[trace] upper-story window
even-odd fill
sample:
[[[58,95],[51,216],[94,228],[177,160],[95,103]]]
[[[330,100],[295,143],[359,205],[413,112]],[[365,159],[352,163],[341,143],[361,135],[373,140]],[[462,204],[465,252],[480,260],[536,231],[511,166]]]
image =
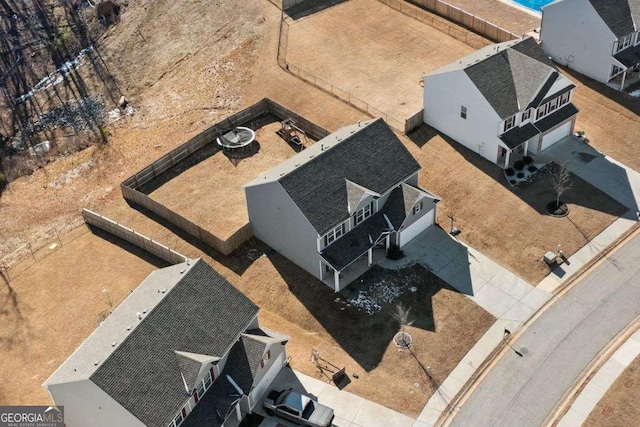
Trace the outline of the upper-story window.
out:
[[[371,202],[360,210],[354,214],[354,225],[356,226],[362,222],[366,219],[371,216],[372,212],[372,208],[373,202]]]
[[[633,39],[634,33],[629,33],[631,34],[626,35],[619,39],[618,39],[617,43],[618,43],[614,53],[620,52],[622,50],[630,46],[631,46]]]
[[[329,245],[342,236],[343,236],[346,231],[346,227],[345,223],[342,223],[327,233],[324,237],[324,242],[325,246]]]
[[[536,120],[540,119],[553,112],[566,104],[570,102],[570,90],[538,107],[536,111]]]
[[[523,122],[529,119],[531,115],[531,109],[526,109],[522,114],[521,118],[521,122]]]
[[[466,119],[467,117],[467,107],[465,106],[461,106],[461,110],[460,115],[461,118]]]
[[[558,108],[568,103],[569,103],[570,97],[570,92],[565,92],[560,98],[558,102]]]
[[[423,201],[421,201],[414,205],[413,209],[413,213],[414,215],[420,212],[423,208]]]
[[[515,115],[506,119],[504,123],[504,132],[506,132],[515,126],[516,117]]]

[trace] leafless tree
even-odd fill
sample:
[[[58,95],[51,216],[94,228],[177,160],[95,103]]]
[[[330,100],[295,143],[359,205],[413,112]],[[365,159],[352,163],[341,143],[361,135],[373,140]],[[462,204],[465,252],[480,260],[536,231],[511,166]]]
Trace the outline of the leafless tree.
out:
[[[405,327],[413,324],[414,320],[410,320],[410,314],[411,308],[406,308],[400,303],[398,303],[395,308],[395,310],[392,315],[399,323],[401,327],[401,331],[404,342],[405,336]]]
[[[552,185],[557,197],[556,200],[556,209],[560,204],[560,197],[574,186],[571,180],[571,174],[564,164],[559,166],[559,167],[552,175]]]

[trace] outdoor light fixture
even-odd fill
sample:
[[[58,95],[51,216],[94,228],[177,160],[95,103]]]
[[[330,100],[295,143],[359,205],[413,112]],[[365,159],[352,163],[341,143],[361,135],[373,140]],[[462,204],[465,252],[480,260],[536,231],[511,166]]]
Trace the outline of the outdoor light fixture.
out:
[[[509,330],[505,327],[503,335],[503,340],[507,346],[513,350],[519,357],[524,357],[524,355],[520,352],[518,351],[514,348],[508,343],[507,338],[511,335],[511,331]]]

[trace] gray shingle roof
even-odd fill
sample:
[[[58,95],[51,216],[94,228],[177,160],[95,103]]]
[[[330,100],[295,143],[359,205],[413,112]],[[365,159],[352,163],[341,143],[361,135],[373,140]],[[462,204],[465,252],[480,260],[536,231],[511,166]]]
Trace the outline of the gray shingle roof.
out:
[[[139,323],[137,327],[126,339],[102,364],[91,377],[92,381],[146,425],[166,426],[177,413],[188,398],[181,376],[181,368],[174,350],[210,356],[224,356],[258,313],[258,307],[203,261],[199,260],[187,271],[170,291]]]
[[[536,135],[540,133],[538,129],[531,123],[527,123],[527,124],[521,127],[517,126],[505,133],[500,136],[500,138],[511,150],[519,146]]]
[[[511,45],[501,50],[497,44],[493,51],[489,50],[487,57],[464,68],[467,75],[500,117],[504,119],[527,107],[536,96],[555,68],[545,56],[540,47],[531,37]]]
[[[634,66],[640,62],[640,46],[636,46],[634,47],[629,47],[618,53],[614,55],[614,58],[620,62],[626,67],[630,67]]]
[[[403,180],[420,170],[420,166],[401,142],[382,119],[377,119],[362,127],[346,137],[330,149],[320,152],[314,157],[280,178],[279,182],[318,233],[323,234],[333,226],[349,217],[346,179],[378,194],[384,193]],[[323,143],[321,139],[316,145]]]
[[[588,0],[605,23],[617,37],[622,37],[634,31],[638,22],[640,21],[640,0]]]
[[[540,132],[544,132],[561,123],[562,122],[578,113],[580,111],[571,103],[564,106],[555,112],[534,123],[536,127]]]

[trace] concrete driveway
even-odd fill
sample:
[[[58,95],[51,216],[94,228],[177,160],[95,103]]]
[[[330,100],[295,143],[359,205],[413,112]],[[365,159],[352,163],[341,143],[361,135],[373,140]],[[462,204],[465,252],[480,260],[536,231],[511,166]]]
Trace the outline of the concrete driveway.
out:
[[[402,248],[406,256],[399,261],[392,261],[385,258],[377,262],[383,267],[390,269],[398,269],[414,263],[419,263],[460,292],[467,296],[495,317],[522,322],[528,319],[534,311],[551,297],[550,293],[536,288],[513,273],[493,261],[478,251],[465,245],[437,226],[431,226]]]
[[[340,389],[332,385],[285,367],[278,375],[274,381],[271,389],[281,389],[292,388],[297,391],[308,395],[318,402],[334,409],[335,418],[333,423],[334,427],[411,427],[415,420],[409,417]],[[261,423],[260,427],[275,427],[279,425],[287,427],[296,426],[288,421],[275,417],[268,417]],[[264,415],[261,405],[255,412]]]
[[[575,136],[569,136],[545,150],[535,158],[537,162],[554,162],[561,165],[563,164],[573,173],[633,211],[639,211],[640,189],[640,174],[617,161],[599,152]]]

